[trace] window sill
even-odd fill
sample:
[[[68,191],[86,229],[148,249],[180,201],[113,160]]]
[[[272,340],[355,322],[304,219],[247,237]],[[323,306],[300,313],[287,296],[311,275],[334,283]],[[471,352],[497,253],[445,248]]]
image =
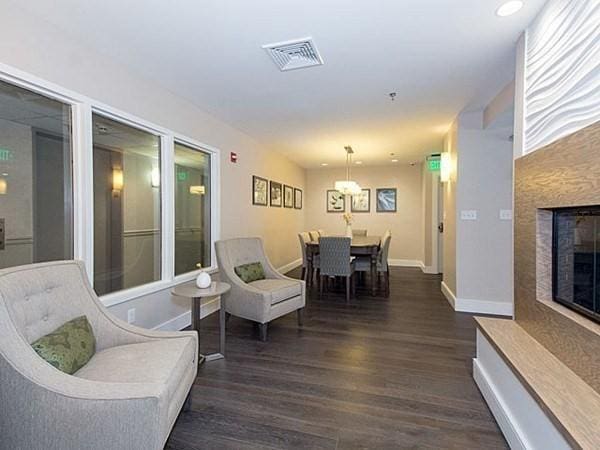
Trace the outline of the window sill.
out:
[[[177,285],[194,280],[201,271],[202,270],[197,270],[179,275],[170,280],[162,280],[108,294],[100,297],[101,302],[107,307],[111,307],[123,303],[142,297],[157,293],[161,291],[169,289]],[[218,268],[212,267],[204,270],[211,274],[218,273]]]

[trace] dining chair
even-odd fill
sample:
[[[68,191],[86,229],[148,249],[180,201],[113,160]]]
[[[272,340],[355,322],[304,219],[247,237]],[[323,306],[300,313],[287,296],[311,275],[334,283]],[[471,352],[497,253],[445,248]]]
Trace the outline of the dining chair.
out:
[[[357,237],[358,236],[362,237],[363,236],[367,236],[367,230],[365,229],[353,229],[352,232],[353,237]]]
[[[389,266],[388,261],[389,249],[391,241],[391,233],[388,229],[382,237],[380,249],[377,256],[377,275],[384,274],[385,292],[386,297],[389,297],[390,292]],[[359,257],[354,260],[355,266],[355,270],[358,272],[370,272],[371,268],[371,261],[369,257]]]
[[[309,231],[309,236],[310,234],[311,241],[317,242],[318,241],[320,236],[318,231],[316,230],[313,230]]]
[[[315,269],[319,274],[320,262],[320,257],[318,254],[313,256],[312,266],[313,270],[312,273],[307,273],[308,267],[308,263],[306,243],[311,242],[311,238],[308,232],[302,232],[298,234],[301,247],[302,255],[302,267],[301,278],[306,281],[312,279]]]
[[[317,231],[319,235],[319,237],[321,237],[325,236],[325,231],[322,229],[321,229],[317,230]]]
[[[354,283],[355,265],[351,258],[351,238],[347,237],[321,237],[319,240],[320,266],[320,279],[319,294],[321,299],[325,282],[328,277],[344,277],[346,280],[346,303],[350,302],[351,289],[354,293]]]

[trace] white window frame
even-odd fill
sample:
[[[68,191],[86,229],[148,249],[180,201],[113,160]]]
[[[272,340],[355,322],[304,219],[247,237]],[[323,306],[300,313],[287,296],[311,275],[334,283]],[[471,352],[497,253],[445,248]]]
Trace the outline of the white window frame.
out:
[[[220,225],[220,150],[204,143],[77,93],[7,65],[0,62],[0,80],[59,101],[71,107],[72,131],[73,215],[73,257],[85,263],[88,279],[93,286],[93,250],[94,246],[93,229],[93,144],[92,113],[97,113],[110,119],[115,120],[158,136],[161,142],[161,279],[147,284],[111,293],[100,297],[105,306],[111,306],[161,291],[181,283],[193,280],[201,270],[196,270],[176,276],[174,274],[174,247],[175,243],[174,226],[174,182],[174,142],[176,141],[209,154],[211,163],[210,167],[211,187],[210,191],[211,211],[210,223],[211,249],[211,266],[205,270],[217,272],[214,244],[219,239]]]

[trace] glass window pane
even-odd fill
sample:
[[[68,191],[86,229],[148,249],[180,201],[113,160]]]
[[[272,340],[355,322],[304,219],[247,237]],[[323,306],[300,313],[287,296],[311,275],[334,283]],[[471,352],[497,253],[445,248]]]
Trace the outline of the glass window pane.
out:
[[[30,91],[0,81],[0,268],[53,260],[72,259],[73,255],[71,140],[71,110],[70,106]]]
[[[175,275],[198,269],[198,264],[204,267],[209,267],[211,262],[210,215],[210,155],[179,143],[175,143]]]
[[[94,113],[93,121],[94,207],[94,288],[99,295],[134,287],[161,279],[160,172],[160,138],[155,135],[107,118]]]

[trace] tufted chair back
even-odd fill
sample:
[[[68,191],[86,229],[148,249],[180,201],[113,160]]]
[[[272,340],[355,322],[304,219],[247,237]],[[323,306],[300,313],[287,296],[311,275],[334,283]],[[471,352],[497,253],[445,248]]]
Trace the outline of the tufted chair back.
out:
[[[81,263],[70,261],[36,264],[0,270],[0,314],[7,314],[17,332],[29,343],[51,332],[66,322],[76,317],[83,315],[87,317],[93,328],[99,314],[98,308],[91,299],[84,277],[84,269]]]
[[[352,273],[351,266],[351,238],[347,237],[321,237],[319,240],[320,265],[321,275],[334,276],[348,276]]]

